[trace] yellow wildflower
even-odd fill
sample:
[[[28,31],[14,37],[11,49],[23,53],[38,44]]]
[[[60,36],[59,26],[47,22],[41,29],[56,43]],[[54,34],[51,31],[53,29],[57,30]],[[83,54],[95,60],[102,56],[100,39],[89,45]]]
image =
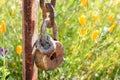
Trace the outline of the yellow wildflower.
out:
[[[86,23],[86,17],[83,15],[82,14],[79,18],[79,22],[82,26],[83,25]]]
[[[14,9],[12,9],[11,14],[13,17],[15,14],[15,13]]]
[[[2,32],[6,32],[5,22],[3,20],[1,24]]]
[[[114,22],[111,26],[109,30],[109,32],[112,32],[115,27],[116,27],[117,23],[118,22]]]
[[[1,4],[5,4],[5,0],[1,0]]]
[[[96,66],[95,62],[93,63],[91,63],[90,68],[92,69]]]
[[[95,30],[92,34],[92,39],[94,40],[98,37],[99,33],[98,30]]]
[[[13,66],[16,66],[16,63],[14,61]]]
[[[93,17],[94,21],[95,21],[99,20],[99,14],[95,13],[94,15],[93,13]]]
[[[86,28],[82,28],[81,33],[81,34],[83,37],[86,33]]]
[[[17,54],[21,54],[22,52],[22,46],[20,45],[19,44],[16,48],[16,50]]]
[[[87,0],[79,0],[81,1],[81,5],[85,6],[89,5],[88,4]]]
[[[90,58],[94,55],[92,53],[88,53],[87,56],[87,58]]]
[[[109,16],[108,20],[111,21],[112,21],[115,16],[114,13],[111,13]]]
[[[0,36],[2,33],[2,28],[0,24]]]
[[[120,1],[118,1],[118,5],[120,5]]]

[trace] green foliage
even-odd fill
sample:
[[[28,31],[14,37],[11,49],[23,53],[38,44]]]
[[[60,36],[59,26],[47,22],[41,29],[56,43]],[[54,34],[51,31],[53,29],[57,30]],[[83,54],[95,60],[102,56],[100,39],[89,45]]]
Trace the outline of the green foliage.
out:
[[[119,80],[120,78],[120,36],[119,38],[120,32],[120,1],[110,0],[87,0],[87,2],[83,2],[86,0],[57,0],[56,6],[55,9],[55,19],[57,23],[59,32],[59,40],[63,43],[65,51],[64,60],[63,64],[60,67],[50,71],[45,72],[40,69],[39,70],[39,80]],[[0,48],[7,49],[9,50],[9,53],[3,58],[0,57],[0,79],[4,80],[6,77],[6,80],[22,80],[22,56],[21,54],[17,54],[16,50],[16,46],[18,45],[22,45],[22,23],[21,4],[21,0],[3,0],[0,4],[0,23],[4,20],[6,28],[6,32],[0,34]],[[84,15],[86,20],[85,24],[80,24],[80,20],[79,19],[81,15]],[[39,9],[39,27],[42,22],[41,13],[40,7]],[[96,19],[94,19],[95,13],[97,13],[99,17]],[[111,21],[109,18],[111,14],[115,14],[114,15]],[[95,34],[93,34],[97,36],[96,37],[92,34],[97,30],[99,35]],[[82,33],[83,28],[85,28],[85,33]],[[40,32],[40,26],[39,28],[38,26],[39,30]]]

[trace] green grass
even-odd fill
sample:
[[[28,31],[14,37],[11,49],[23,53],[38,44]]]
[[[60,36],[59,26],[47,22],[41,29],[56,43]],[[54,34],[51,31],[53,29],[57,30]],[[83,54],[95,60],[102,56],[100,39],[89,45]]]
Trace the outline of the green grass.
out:
[[[119,80],[120,78],[120,35],[120,23],[116,25],[112,32],[106,31],[103,29],[106,27],[110,28],[110,27],[115,21],[119,21],[120,19],[120,3],[114,2],[111,3],[111,0],[102,0],[102,3],[98,2],[101,0],[90,0],[88,1],[88,5],[86,7],[81,5],[80,4],[80,0],[57,0],[56,6],[55,9],[55,15],[56,15],[55,19],[57,23],[59,32],[59,41],[63,43],[65,51],[64,60],[63,64],[60,67],[50,71],[45,72],[40,69],[39,70],[39,80],[92,80]],[[5,3],[0,2],[0,21],[1,23],[3,19],[4,20],[6,28],[6,32],[0,35],[0,48],[8,49],[9,50],[8,54],[3,57],[0,57],[0,80],[4,80],[5,76],[7,80],[22,80],[22,54],[20,54],[20,55],[16,53],[16,46],[18,45],[22,45],[22,19],[21,8],[20,6],[21,0],[5,0]],[[83,25],[80,24],[78,19],[81,15],[85,15],[86,17],[86,23]],[[91,36],[95,30],[98,30],[99,32],[98,36],[96,40],[92,40]],[[98,12],[100,16],[99,21],[94,21],[92,15],[96,12]],[[111,13],[115,13],[115,16],[111,22],[107,19]],[[39,7],[39,27],[42,22],[41,14],[41,10]],[[86,34],[83,36],[80,34],[83,27],[87,30]],[[11,11],[12,13],[12,7],[15,13],[16,14],[12,16]]]

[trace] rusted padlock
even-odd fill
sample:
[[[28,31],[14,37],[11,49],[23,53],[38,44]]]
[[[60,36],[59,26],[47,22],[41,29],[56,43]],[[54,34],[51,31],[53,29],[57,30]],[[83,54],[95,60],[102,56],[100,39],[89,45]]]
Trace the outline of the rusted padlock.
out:
[[[51,0],[51,3],[44,3],[44,0],[40,0],[40,6],[42,10],[43,19],[43,23],[41,31],[42,33],[41,32],[41,37],[36,43],[36,49],[34,53],[34,59],[37,66],[38,67],[44,70],[49,70],[53,69],[57,67],[61,64],[63,60],[64,50],[62,43],[61,44],[58,40],[57,42],[58,38],[58,29],[56,24],[54,20],[54,9],[56,0]],[[45,36],[46,27],[50,28],[51,27],[52,27],[53,33],[53,40],[50,36],[46,35]],[[46,43],[47,43],[47,42],[52,45],[51,48],[48,49],[48,46]],[[48,53],[45,52],[47,51],[42,50],[40,50],[44,48],[49,50],[47,50]],[[49,14],[51,15],[47,16],[47,12],[51,13]],[[56,50],[51,50],[54,49]],[[44,47],[41,47],[42,46]]]
[[[38,50],[36,50],[35,55],[35,62],[37,66],[38,67],[44,70],[51,70],[59,66],[61,65],[59,64],[61,64],[63,60],[64,50],[63,46],[59,41],[55,41],[56,45],[56,49],[55,52],[54,52],[50,55],[48,55],[40,54]]]
[[[52,39],[51,38],[51,37],[44,35],[45,33],[45,29],[47,25],[48,24],[43,24],[47,21],[43,22],[42,28],[41,31],[42,32],[41,35],[42,39],[45,40],[47,39],[43,39],[47,37],[50,39],[47,41],[51,41],[52,42],[51,45],[55,46],[55,47],[55,51],[53,50],[48,49],[48,50],[46,51],[50,53],[41,53],[43,52],[47,52],[45,51],[43,50],[45,49],[42,49],[41,39],[39,39],[36,43],[36,50],[34,55],[34,59],[37,66],[38,67],[44,70],[49,70],[53,69],[57,67],[61,64],[63,60],[64,50],[63,45],[58,41],[54,41],[54,43]],[[57,37],[57,35],[53,35],[54,40],[57,40],[58,35]],[[55,30],[57,29],[57,28],[56,24],[52,27],[56,29],[52,29]],[[44,43],[46,43],[46,42],[42,42],[44,46]],[[52,32],[54,33],[55,31]],[[54,49],[54,48],[51,48],[53,49]],[[54,44],[55,42],[55,45]]]

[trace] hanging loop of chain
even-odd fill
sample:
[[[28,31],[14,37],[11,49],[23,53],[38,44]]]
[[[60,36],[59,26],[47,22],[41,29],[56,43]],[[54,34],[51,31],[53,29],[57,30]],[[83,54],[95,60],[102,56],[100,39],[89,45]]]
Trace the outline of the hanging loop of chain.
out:
[[[53,38],[54,40],[58,40],[58,33],[57,24],[55,22],[55,18],[54,20],[55,16],[54,13],[54,9],[56,1],[57,0],[51,0],[51,3],[45,3],[44,0],[40,0],[40,6],[42,10],[42,13],[43,21],[49,17],[49,20],[47,26],[48,28],[52,27],[53,31]],[[49,16],[46,14],[49,13]]]
[[[47,13],[50,13],[49,17],[50,17],[49,27],[53,26],[54,24],[54,9],[56,1],[57,0],[51,0],[51,3],[45,3],[44,0],[40,0],[40,6],[42,10],[42,15],[43,19],[47,18]]]
[[[44,0],[40,0],[40,6],[42,9],[45,5],[45,1]],[[55,7],[56,1],[57,0],[51,0],[51,5],[52,3],[53,7]]]

